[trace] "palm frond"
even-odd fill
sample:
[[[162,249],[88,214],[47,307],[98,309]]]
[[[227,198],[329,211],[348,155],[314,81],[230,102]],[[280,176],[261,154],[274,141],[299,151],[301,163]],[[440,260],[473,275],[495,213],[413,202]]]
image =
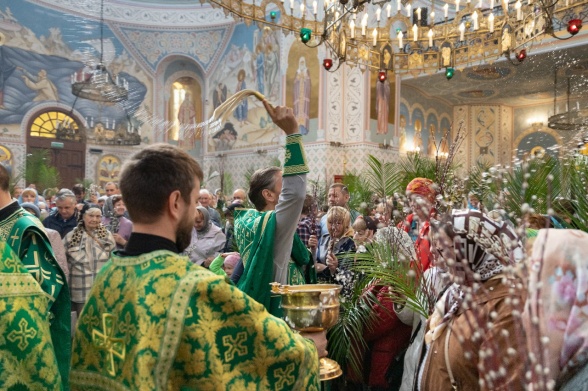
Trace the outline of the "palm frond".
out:
[[[358,211],[362,214],[366,214],[366,202],[371,199],[373,193],[371,189],[370,184],[364,176],[353,173],[346,173],[343,179],[343,183],[349,191],[350,197],[348,204],[350,208]]]
[[[373,309],[379,303],[375,295],[366,289],[371,279],[365,277],[361,277],[355,282],[350,297],[342,298],[339,319],[335,326],[330,329],[328,335],[328,346],[329,356],[340,364],[344,371],[349,370],[354,378],[361,378],[363,366],[363,353],[367,348],[367,343],[364,338],[365,331],[372,328],[376,318],[376,314]]]
[[[401,190],[402,188],[399,183],[401,170],[398,170],[395,164],[391,162],[383,163],[372,155],[368,155],[368,165],[370,169],[365,172],[367,183],[371,189],[379,198],[383,198]]]

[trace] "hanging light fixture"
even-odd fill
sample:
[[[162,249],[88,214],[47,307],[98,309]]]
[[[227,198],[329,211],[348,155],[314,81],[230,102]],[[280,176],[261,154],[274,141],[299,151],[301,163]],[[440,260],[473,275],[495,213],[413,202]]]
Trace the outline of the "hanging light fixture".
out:
[[[588,0],[510,0],[502,1],[491,0],[455,2],[455,9],[447,4],[441,8],[432,0],[316,0],[311,7],[314,18],[308,17],[306,12],[295,12],[294,1],[290,0],[290,8],[285,7],[284,0],[267,0],[257,3],[246,0],[240,1],[210,0],[211,5],[223,8],[226,14],[268,25],[286,32],[299,34],[301,42],[310,47],[315,47],[324,44],[338,67],[344,62],[376,71],[383,69],[400,74],[409,72],[415,76],[422,72],[432,73],[449,66],[458,68],[470,66],[474,62],[494,60],[502,56],[514,56],[514,62],[520,61],[520,53],[528,54],[533,42],[548,35],[556,39],[570,39],[580,32],[588,4]],[[273,18],[265,16],[277,10],[280,17]],[[391,57],[389,61],[383,61],[385,53]],[[438,45],[433,45],[433,37],[437,37]],[[430,11],[425,7],[430,3]]]
[[[114,103],[126,100],[128,96],[128,84],[127,80],[117,75],[113,77],[104,64],[104,0],[101,0],[100,17],[100,59],[98,64],[92,69],[84,69],[74,73],[71,77],[72,94],[80,98],[101,102],[110,102]]]
[[[588,131],[588,108],[581,109],[579,100],[577,100],[575,108],[572,107],[571,97],[572,79],[576,80],[581,77],[579,82],[575,81],[579,87],[585,84],[588,77],[588,72],[584,69],[567,69],[565,73],[567,77],[567,85],[565,111],[558,113],[557,108],[557,100],[558,70],[556,67],[554,78],[554,99],[553,108],[554,114],[548,118],[548,127],[556,130],[569,131],[584,132]]]

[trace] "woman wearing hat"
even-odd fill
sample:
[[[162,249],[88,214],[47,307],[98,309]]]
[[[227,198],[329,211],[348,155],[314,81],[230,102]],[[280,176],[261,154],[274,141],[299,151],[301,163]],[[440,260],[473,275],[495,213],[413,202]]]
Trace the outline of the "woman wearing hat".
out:
[[[85,204],[79,214],[77,227],[65,236],[64,242],[70,274],[69,282],[72,305],[72,311],[76,311],[79,316],[98,272],[108,260],[111,252],[115,247],[115,242],[112,234],[101,223],[102,213],[99,208]]]

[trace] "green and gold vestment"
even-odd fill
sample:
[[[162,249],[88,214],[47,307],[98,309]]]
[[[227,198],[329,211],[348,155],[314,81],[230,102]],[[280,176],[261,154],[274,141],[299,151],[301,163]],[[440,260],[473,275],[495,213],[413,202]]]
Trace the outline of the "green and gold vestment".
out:
[[[4,241],[0,241],[0,390],[61,390],[65,388],[59,370],[48,321],[50,298],[41,288],[38,283],[12,250]]]
[[[65,276],[57,262],[48,238],[40,221],[35,217],[14,203],[6,206],[3,212],[9,214],[0,219],[0,241],[5,241],[15,252],[25,268],[29,271],[49,300],[46,320],[50,325],[51,335],[63,383],[67,389],[70,365],[71,339],[71,303]]]
[[[199,266],[191,264],[188,258],[166,250],[161,250],[132,257],[122,257],[115,254],[99,273],[77,324],[72,355],[71,387],[75,390],[265,390],[319,390],[318,357],[314,343],[291,331],[285,322],[269,314],[262,305],[253,300],[224,279]]]

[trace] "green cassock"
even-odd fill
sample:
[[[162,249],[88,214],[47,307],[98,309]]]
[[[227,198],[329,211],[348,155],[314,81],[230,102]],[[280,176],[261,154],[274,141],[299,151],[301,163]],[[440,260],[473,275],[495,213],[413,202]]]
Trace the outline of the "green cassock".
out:
[[[270,283],[273,282],[274,268],[274,241],[276,222],[275,211],[260,212],[253,209],[235,209],[235,238],[244,266],[244,271],[237,285],[244,292],[265,306],[270,313],[281,318],[282,314],[280,306],[281,296],[275,296],[271,295]],[[298,285],[308,283],[316,283],[316,272],[311,255],[297,234],[294,234],[291,258],[288,267],[288,285]],[[302,143],[302,138],[300,134],[287,136],[285,160],[283,171],[283,176],[305,174],[309,172]]]
[[[319,390],[318,356],[313,342],[290,330],[284,321],[269,314],[262,305],[253,300],[222,277],[190,262],[188,258],[166,250],[160,250],[133,257],[120,257],[115,254],[98,274],[88,300],[77,323],[72,354],[71,386],[73,390],[313,390]]]
[[[35,217],[19,207],[15,212],[0,222],[0,242],[5,242],[14,250],[22,265],[37,282],[48,301],[48,309],[43,319],[50,326],[50,333],[64,389],[68,389],[71,345],[71,305],[69,291],[64,274],[56,260],[51,246],[41,222]]]
[[[51,299],[41,288],[33,276],[6,242],[0,240],[0,390],[60,390],[65,388],[56,356],[48,320],[49,310]],[[69,335],[65,338],[70,339]]]

